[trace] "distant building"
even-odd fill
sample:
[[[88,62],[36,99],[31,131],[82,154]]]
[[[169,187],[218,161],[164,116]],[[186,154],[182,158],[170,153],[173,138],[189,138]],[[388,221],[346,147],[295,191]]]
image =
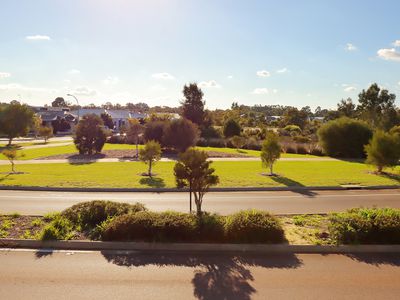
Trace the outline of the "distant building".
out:
[[[74,127],[77,120],[77,117],[73,114],[69,112],[69,108],[57,107],[31,107],[36,114],[40,117],[42,121],[42,125],[45,126],[52,127],[55,134],[60,132],[65,133],[70,133]]]

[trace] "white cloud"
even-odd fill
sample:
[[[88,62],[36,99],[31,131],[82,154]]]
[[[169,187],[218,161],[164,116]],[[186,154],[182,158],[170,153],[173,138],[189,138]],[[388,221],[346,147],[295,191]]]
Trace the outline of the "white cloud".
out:
[[[380,48],[377,52],[378,56],[379,57],[385,60],[387,60],[400,61],[400,52],[397,52],[395,48],[389,48],[391,49],[385,48],[381,49]]]
[[[262,77],[270,77],[270,72],[269,72],[265,70],[261,70],[256,72],[257,76]]]
[[[356,90],[356,87],[352,86],[346,86],[344,89],[345,92],[351,92]]]
[[[210,80],[208,81],[204,81],[199,83],[199,86],[203,88],[220,88],[221,86],[214,80]]]
[[[397,40],[393,42],[393,45],[396,47],[400,47],[400,40]]]
[[[81,73],[80,70],[75,69],[71,69],[68,73],[71,75],[77,75]]]
[[[32,35],[30,36],[26,36],[25,39],[31,41],[48,41],[52,39],[49,36],[45,35]]]
[[[285,67],[276,71],[278,73],[284,73],[288,72],[288,69]]]
[[[103,80],[103,83],[106,85],[114,85],[118,83],[119,82],[119,78],[114,76],[108,76],[107,78]]]
[[[158,79],[167,80],[171,80],[176,79],[171,74],[164,72],[162,73],[156,73],[152,75],[153,78]]]
[[[277,89],[273,89],[272,91],[274,94],[278,93],[278,90]]]
[[[97,93],[97,91],[84,86],[80,87],[78,87],[71,93],[77,96],[95,96]]]
[[[399,87],[400,85],[400,80],[398,83]]]
[[[354,45],[351,43],[347,43],[345,49],[345,50],[350,51],[355,51],[359,49]]]
[[[17,83],[11,83],[9,84],[4,84],[0,85],[0,90],[7,91],[15,91],[34,92],[44,92],[50,93],[57,92],[55,91],[57,90],[53,89],[38,87],[33,87],[27,86]]]
[[[233,75],[231,75],[227,76],[228,79],[232,79],[233,77]]]
[[[0,72],[0,79],[7,78],[11,76],[11,74],[6,72]]]
[[[266,88],[257,88],[253,90],[252,94],[259,95],[268,94],[269,92],[270,91]]]

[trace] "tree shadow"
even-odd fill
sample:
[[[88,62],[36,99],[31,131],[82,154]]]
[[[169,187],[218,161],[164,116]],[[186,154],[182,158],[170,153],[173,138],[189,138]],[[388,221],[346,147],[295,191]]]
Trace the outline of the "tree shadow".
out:
[[[150,187],[157,188],[161,188],[165,187],[164,179],[157,177],[143,177],[145,178],[141,178],[139,182],[142,185],[146,185]]]
[[[397,174],[384,172],[380,174],[377,174],[378,176],[393,180],[398,182],[399,184],[400,182],[400,174]]]
[[[35,252],[35,257],[38,259],[49,256],[53,256],[52,255],[54,251],[53,249],[40,249]]]
[[[98,154],[90,155],[74,154],[67,157],[68,161],[69,164],[74,165],[81,165],[92,164],[96,162],[97,162],[98,159],[105,158],[105,154],[101,153],[96,153]]]
[[[396,266],[400,266],[400,257],[398,253],[353,253],[351,254],[346,254],[346,256],[358,262],[362,262],[368,264],[375,265],[373,266],[387,265]]]
[[[270,176],[271,179],[276,182],[280,184],[282,184],[288,187],[292,187],[295,188],[291,191],[307,196],[308,197],[314,197],[319,194],[309,189],[301,183],[299,182],[283,176],[277,175],[279,176]]]
[[[123,253],[119,252],[103,251],[102,254],[108,262],[121,266],[130,267],[139,267],[153,265],[160,267],[171,266],[196,267],[194,278],[191,281],[194,288],[194,296],[199,299],[205,300],[214,299],[249,299],[257,291],[251,284],[254,279],[252,274],[248,267],[281,268],[288,269],[297,268],[302,265],[302,261],[292,254],[273,254],[257,255],[206,253],[179,253],[175,252],[165,253],[161,253],[127,252]]]

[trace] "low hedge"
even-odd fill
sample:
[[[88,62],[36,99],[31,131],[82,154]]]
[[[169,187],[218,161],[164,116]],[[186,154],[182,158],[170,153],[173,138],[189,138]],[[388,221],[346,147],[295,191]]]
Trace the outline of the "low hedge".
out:
[[[101,239],[109,241],[135,241],[166,242],[223,242],[246,243],[272,243],[284,241],[284,235],[283,230],[277,218],[267,213],[259,211],[252,210],[250,211],[243,211],[233,215],[225,217],[215,215],[205,214],[200,217],[189,214],[173,212],[168,212],[160,213],[144,211],[133,214],[128,214],[116,217],[105,225],[101,234]]]
[[[79,203],[63,211],[61,215],[71,221],[75,226],[79,226],[83,229],[90,229],[95,227],[99,225],[103,222],[110,218],[130,213],[133,213],[146,210],[145,206],[140,203],[131,204],[127,203],[123,203],[108,201],[94,200],[96,201],[92,201]]]
[[[337,243],[350,244],[400,244],[400,209],[382,208],[374,208],[370,209],[366,208],[355,208],[342,213],[335,213],[330,215],[329,220],[330,221],[329,228],[332,240]]]

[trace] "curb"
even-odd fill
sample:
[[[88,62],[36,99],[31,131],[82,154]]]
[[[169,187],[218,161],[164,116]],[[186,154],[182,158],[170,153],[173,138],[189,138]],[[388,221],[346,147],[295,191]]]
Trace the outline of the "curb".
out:
[[[112,242],[90,241],[45,241],[33,240],[11,239],[0,239],[0,248],[18,248],[41,249],[74,250],[94,250],[101,251],[105,250],[124,251],[176,251],[205,252],[224,252],[267,253],[400,253],[400,245],[345,245],[333,246],[311,245],[296,245],[274,244],[217,244],[195,243],[157,243],[135,242]]]
[[[311,186],[305,187],[301,186],[297,187],[232,187],[209,188],[209,192],[232,192],[255,191],[307,191],[311,190],[318,191],[334,191],[357,190],[373,190],[396,189],[400,189],[400,185],[384,185],[382,186]],[[0,185],[0,190],[35,191],[53,191],[76,192],[151,192],[155,193],[172,192],[188,192],[188,188],[177,189],[179,188],[90,188],[68,187],[52,187],[30,186],[5,186]]]

